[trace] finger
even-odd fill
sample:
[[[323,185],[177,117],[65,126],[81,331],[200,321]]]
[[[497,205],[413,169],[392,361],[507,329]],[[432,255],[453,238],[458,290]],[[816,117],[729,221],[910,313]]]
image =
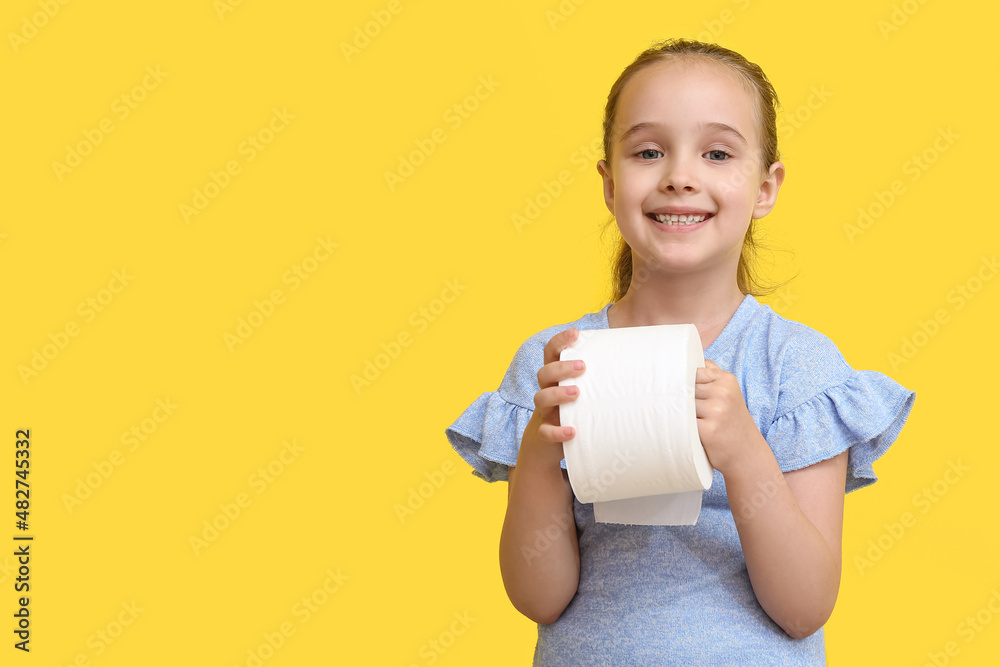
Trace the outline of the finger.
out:
[[[719,368],[709,368],[697,368],[696,371],[695,383],[698,384],[710,383],[716,379],[716,370]]]
[[[544,364],[546,365],[559,359],[560,352],[567,347],[579,337],[579,329],[572,327],[556,334],[547,342],[544,348]]]
[[[696,398],[695,403],[695,409],[696,419],[703,420],[711,416],[711,410],[712,404],[710,400],[706,398]]]
[[[718,369],[720,367],[716,364],[710,359],[705,358],[705,364],[706,368]]]
[[[579,387],[573,386],[553,386],[541,390],[534,395],[535,410],[547,410],[572,401],[576,400],[579,394]],[[556,413],[554,421],[558,424],[558,413]]]
[[[537,373],[539,387],[544,388],[559,384],[561,380],[582,375],[585,370],[585,363],[581,360],[571,360],[559,361],[557,360],[543,366]]]
[[[710,383],[700,383],[695,385],[694,398],[695,396],[696,401],[710,398],[713,392]]]
[[[539,427],[539,437],[545,440],[553,442],[565,442],[575,437],[575,428],[571,427],[564,427],[544,424]]]

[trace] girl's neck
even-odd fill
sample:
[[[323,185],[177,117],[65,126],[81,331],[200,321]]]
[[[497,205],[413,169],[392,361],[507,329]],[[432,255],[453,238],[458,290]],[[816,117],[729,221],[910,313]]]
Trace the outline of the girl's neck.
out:
[[[620,300],[608,308],[607,315],[610,328],[693,323],[699,331],[703,348],[707,348],[720,335],[746,296],[738,289],[734,275],[732,281],[707,281],[686,275],[666,275],[641,272],[646,280],[640,283],[634,272],[628,292]]]

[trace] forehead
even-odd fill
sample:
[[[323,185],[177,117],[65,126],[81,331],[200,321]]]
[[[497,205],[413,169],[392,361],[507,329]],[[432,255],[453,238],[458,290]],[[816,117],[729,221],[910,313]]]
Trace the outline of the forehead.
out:
[[[617,112],[615,135],[620,137],[626,129],[639,122],[663,122],[682,131],[700,123],[719,122],[733,126],[751,140],[756,141],[755,100],[744,79],[727,66],[701,58],[675,58],[646,66],[632,77],[622,91]]]

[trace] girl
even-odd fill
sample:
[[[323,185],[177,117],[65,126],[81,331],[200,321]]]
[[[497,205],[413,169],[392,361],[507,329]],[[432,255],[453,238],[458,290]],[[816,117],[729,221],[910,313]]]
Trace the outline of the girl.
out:
[[[754,298],[762,292],[752,272],[755,221],[771,212],[785,173],[776,142],[777,94],[760,68],[727,48],[686,40],[668,40],[640,54],[613,85],[604,113],[604,158],[598,162],[606,202],[623,237],[614,270],[613,302],[577,321],[544,329],[520,346],[498,390],[482,394],[445,432],[454,448],[484,480],[508,480],[508,505],[500,541],[500,567],[507,594],[516,608],[539,625],[533,665],[633,665],[826,664],[823,628],[835,605],[841,576],[841,538],[845,493],[876,482],[872,465],[897,438],[916,396],[880,372],[852,370],[831,340],[804,325],[783,318]],[[559,354],[582,330],[694,322],[700,334],[707,366],[697,371],[695,397],[699,436],[715,472],[695,526],[641,526],[595,523],[592,505],[575,500],[563,459],[563,443],[574,438],[573,428],[559,426],[558,405],[577,399],[578,388],[558,382],[587,372],[582,361],[559,361]]]

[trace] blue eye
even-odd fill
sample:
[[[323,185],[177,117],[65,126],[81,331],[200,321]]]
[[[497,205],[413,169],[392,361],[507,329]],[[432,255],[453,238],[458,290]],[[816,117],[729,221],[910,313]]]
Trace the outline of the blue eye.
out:
[[[638,154],[639,156],[643,156],[646,154],[651,153],[655,153],[660,155],[664,155],[661,152],[655,149],[643,149],[645,150],[639,152]],[[649,159],[653,159],[656,157],[654,156],[650,156]]]
[[[712,156],[708,159],[715,161],[723,161],[732,156],[725,151],[718,149],[707,152],[705,155]]]

